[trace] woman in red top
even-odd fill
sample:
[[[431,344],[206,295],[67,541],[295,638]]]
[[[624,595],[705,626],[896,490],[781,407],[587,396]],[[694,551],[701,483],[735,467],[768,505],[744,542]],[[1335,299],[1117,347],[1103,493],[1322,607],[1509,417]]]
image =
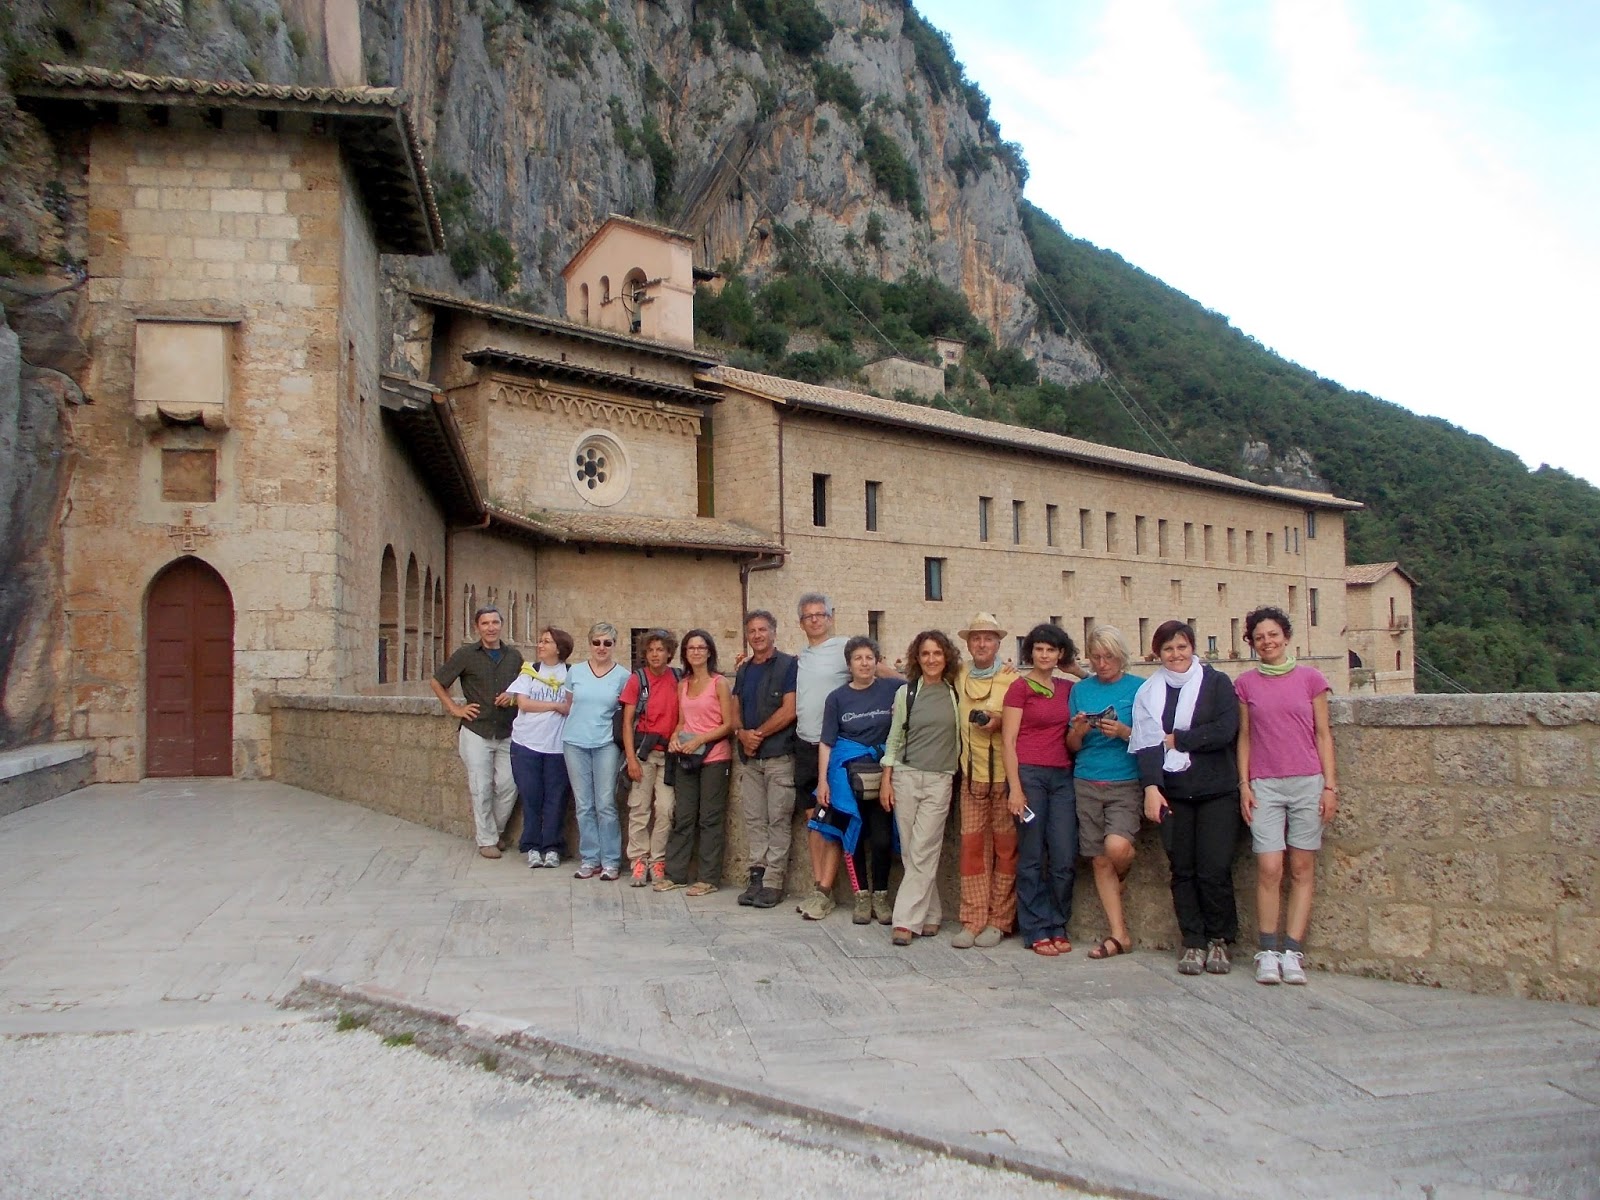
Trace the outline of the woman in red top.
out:
[[[1037,624],[1022,641],[1021,658],[1031,669],[1007,690],[1001,723],[1007,778],[1021,784],[1011,788],[1009,806],[1018,823],[1018,853],[1016,883],[1019,928],[1026,947],[1043,956],[1058,956],[1072,950],[1066,931],[1071,914],[1078,844],[1078,827],[1071,755],[1066,750],[1065,735],[1070,722],[1068,696],[1073,681],[1056,673],[1057,665],[1075,663],[1076,653],[1072,639],[1058,625]]]

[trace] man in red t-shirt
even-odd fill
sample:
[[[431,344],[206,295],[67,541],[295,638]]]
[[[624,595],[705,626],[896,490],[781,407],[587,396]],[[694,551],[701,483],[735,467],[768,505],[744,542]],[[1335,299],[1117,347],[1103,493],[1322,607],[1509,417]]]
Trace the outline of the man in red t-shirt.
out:
[[[678,675],[669,665],[678,641],[668,630],[656,629],[645,635],[643,668],[634,672],[621,691],[624,764],[630,784],[627,856],[633,862],[630,885],[637,887],[665,879],[665,856],[674,803],[674,791],[667,777],[665,748],[677,726],[679,714]],[[640,707],[642,675],[646,692],[642,713]]]

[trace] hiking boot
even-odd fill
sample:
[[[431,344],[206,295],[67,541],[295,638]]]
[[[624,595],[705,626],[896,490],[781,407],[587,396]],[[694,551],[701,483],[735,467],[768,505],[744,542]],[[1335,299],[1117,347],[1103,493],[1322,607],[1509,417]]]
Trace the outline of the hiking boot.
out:
[[[749,872],[749,881],[748,885],[737,898],[737,903],[741,906],[753,906],[757,895],[762,889],[765,868],[759,867],[752,867]]]
[[[872,893],[865,891],[855,892],[852,916],[852,922],[857,925],[865,925],[870,924],[873,918],[872,905]]]
[[[819,885],[806,900],[802,913],[804,919],[814,921],[824,920],[836,909],[837,905],[832,896]]]
[[[1291,985],[1304,985],[1307,981],[1306,973],[1304,967],[1304,954],[1299,951],[1290,950],[1280,952],[1279,956],[1282,982]]]
[[[782,900],[782,889],[764,886],[759,887],[752,899],[751,906],[762,909],[768,909],[775,908]]]
[[[1255,953],[1254,960],[1256,965],[1255,978],[1257,983],[1267,985],[1276,985],[1283,981],[1279,952],[1272,950],[1262,950]]]
[[[658,883],[666,880],[666,870],[664,862],[657,862],[652,864],[650,868],[650,877],[653,883]]]
[[[1220,975],[1229,973],[1231,969],[1231,961],[1225,941],[1221,939],[1212,939],[1209,944],[1204,961],[1204,969],[1207,973]]]
[[[635,861],[632,868],[629,883],[631,887],[640,888],[646,886],[647,880],[648,865],[643,858]]]
[[[893,925],[893,909],[887,890],[871,892],[872,916],[879,923],[885,925]]]
[[[1205,970],[1206,952],[1199,947],[1189,947],[1184,949],[1178,962],[1177,969],[1180,974],[1189,975],[1201,975]]]

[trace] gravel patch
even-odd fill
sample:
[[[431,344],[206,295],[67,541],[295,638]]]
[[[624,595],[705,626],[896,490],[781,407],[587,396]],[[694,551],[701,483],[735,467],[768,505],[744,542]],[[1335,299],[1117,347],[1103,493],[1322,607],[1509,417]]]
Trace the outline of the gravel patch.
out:
[[[891,1197],[937,1195],[943,1200],[1070,1200],[1083,1194],[1004,1172],[910,1151],[891,1161],[796,1144],[739,1124],[668,1114],[540,1082],[523,1082],[437,1059],[364,1030],[339,1032],[326,1023],[90,1036],[0,1037],[0,1197],[179,1200],[189,1197],[458,1197],[469,1200],[573,1195],[602,1189],[652,1197],[743,1198],[779,1192],[788,1197]]]

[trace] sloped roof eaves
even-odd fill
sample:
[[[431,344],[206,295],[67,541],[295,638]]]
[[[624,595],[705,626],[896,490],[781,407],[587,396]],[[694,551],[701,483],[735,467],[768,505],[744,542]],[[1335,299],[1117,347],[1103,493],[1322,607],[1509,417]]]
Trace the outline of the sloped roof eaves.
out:
[[[59,102],[100,103],[133,103],[236,108],[268,112],[295,112],[353,120],[366,127],[374,123],[392,127],[394,144],[379,147],[380,155],[389,159],[390,175],[397,167],[413,190],[421,214],[409,240],[397,238],[388,218],[399,214],[377,213],[382,248],[396,252],[433,254],[445,245],[443,229],[421,147],[408,111],[406,91],[398,88],[352,87],[313,87],[152,75],[87,66],[40,64],[18,88],[19,96]]]
[[[489,503],[486,507],[491,529],[496,526],[539,539],[565,543],[589,543],[740,555],[785,554],[783,545],[753,530],[746,530],[728,522],[694,519],[676,520],[622,516],[576,515],[574,520],[553,512],[520,514]]]
[[[1021,450],[1040,452],[1108,468],[1289,502],[1308,507],[1352,511],[1365,507],[1361,503],[1327,494],[1265,485],[1175,461],[1046,432],[837,389],[824,387],[724,366],[708,377],[730,386],[792,407]]]
[[[671,227],[644,221],[612,212],[584,242],[558,273],[564,280],[588,254],[595,245],[597,240],[607,227],[614,224],[631,227],[693,246],[696,239],[683,231]]]
[[[682,406],[695,407],[720,400],[717,392],[704,392],[657,380],[547,359],[540,356],[513,353],[488,346],[462,354],[463,359],[476,365],[487,363],[563,377],[620,391],[631,391],[670,401]]]
[[[412,298],[428,305],[472,314],[488,320],[501,321],[583,341],[598,343],[687,363],[702,369],[712,369],[720,364],[720,356],[715,353],[635,335],[624,334],[420,287],[413,287],[407,290]]]
[[[480,522],[484,514],[484,504],[464,446],[458,424],[447,398],[428,384],[387,375],[380,381],[380,401],[385,418],[392,424],[425,483],[456,523]]]
[[[1379,563],[1357,564],[1349,564],[1346,568],[1346,585],[1357,586],[1374,585],[1392,572],[1399,572],[1413,587],[1417,585],[1416,577],[1396,561],[1388,561]]]

